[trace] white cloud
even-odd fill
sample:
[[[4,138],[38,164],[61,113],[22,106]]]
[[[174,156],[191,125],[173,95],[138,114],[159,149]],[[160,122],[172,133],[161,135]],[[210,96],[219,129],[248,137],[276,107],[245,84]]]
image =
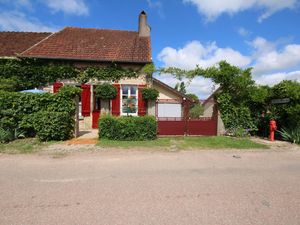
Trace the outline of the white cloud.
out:
[[[206,79],[201,77],[197,77],[190,82],[186,79],[181,80],[184,81],[187,86],[186,91],[187,89],[187,93],[193,93],[197,95],[200,99],[204,99],[212,93],[215,89],[214,84],[210,79]],[[167,74],[163,74],[165,75],[156,76],[156,78],[172,87],[176,87],[174,86],[179,82],[181,82],[172,76],[173,75]]]
[[[241,27],[238,29],[238,33],[242,36],[245,37],[251,34],[251,32],[243,27]]]
[[[232,15],[250,9],[254,9],[262,11],[261,15],[259,16],[258,21],[261,22],[262,20],[267,18],[278,11],[285,9],[291,9],[295,8],[297,4],[297,0],[282,0],[284,1],[276,0],[183,0],[184,3],[188,3],[196,6],[200,14],[204,15],[207,21],[213,21],[219,16],[223,14],[227,14]]]
[[[263,85],[267,85],[272,86],[282,81],[283,80],[294,80],[300,82],[300,71],[294,71],[292,72],[284,72],[280,73],[266,74],[258,76],[254,76],[254,80],[255,80],[257,84]]]
[[[254,67],[253,74],[262,74],[280,70],[291,69],[300,65],[300,44],[291,44],[285,45],[282,49],[278,49],[275,43],[270,42],[263,38],[259,37],[252,42],[252,45],[255,51],[253,58],[254,62],[253,63]]]
[[[222,60],[225,60],[230,63],[242,67],[247,66],[251,62],[250,57],[242,55],[241,53],[230,48],[219,48],[215,42],[209,43],[205,45],[198,41],[192,41],[186,45],[182,48],[178,49],[179,50],[169,47],[164,48],[158,55],[158,59],[164,63],[164,66],[173,66],[185,69],[193,69],[197,65],[204,67],[208,67],[213,65],[217,63]]]
[[[1,30],[12,31],[31,31],[40,32],[53,31],[57,30],[56,28],[52,26],[48,26],[33,18],[27,18],[25,14],[18,12],[0,12],[0,26]]]
[[[61,11],[67,14],[84,15],[88,15],[89,13],[89,9],[84,0],[46,0],[46,2],[47,6],[55,12]]]
[[[190,42],[181,48],[176,49],[171,47],[166,47],[159,53],[158,58],[162,63],[164,67],[172,67],[172,66],[184,69],[194,69],[198,65],[205,68],[214,65],[220,61],[225,60],[231,64],[242,68],[249,67],[253,67],[253,79],[259,84],[273,85],[283,80],[296,80],[300,82],[300,44],[288,44],[280,40],[273,42],[267,40],[261,37],[257,37],[253,41],[249,43],[252,50],[251,55],[243,55],[238,51],[231,48],[221,48],[214,42],[204,45],[198,41],[194,41]],[[197,78],[193,80],[188,90],[202,97],[208,96],[211,93],[213,85],[210,80]],[[163,75],[158,78],[174,86],[178,81],[169,75],[165,77]]]
[[[154,9],[156,9],[158,14],[161,18],[164,18],[165,16],[163,9],[163,5],[161,1],[147,0],[147,1],[149,8]]]

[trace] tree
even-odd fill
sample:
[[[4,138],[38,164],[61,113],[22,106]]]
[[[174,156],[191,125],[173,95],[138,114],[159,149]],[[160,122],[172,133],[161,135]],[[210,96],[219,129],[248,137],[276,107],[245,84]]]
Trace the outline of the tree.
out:
[[[181,82],[176,84],[174,88],[178,91],[182,93],[182,94],[186,94],[186,86],[184,82],[183,81]]]
[[[224,123],[226,128],[231,129],[235,129],[240,128],[250,130],[255,130],[256,128],[253,118],[251,116],[251,111],[249,105],[249,98],[251,91],[255,86],[255,82],[251,79],[251,72],[252,68],[242,69],[235,66],[231,65],[225,61],[221,61],[217,66],[213,66],[205,69],[201,68],[198,66],[193,70],[184,70],[173,67],[160,69],[160,73],[167,73],[172,74],[178,79],[186,78],[191,79],[200,76],[212,79],[213,82],[220,85],[222,91],[218,94],[217,99],[218,105],[221,112]]]

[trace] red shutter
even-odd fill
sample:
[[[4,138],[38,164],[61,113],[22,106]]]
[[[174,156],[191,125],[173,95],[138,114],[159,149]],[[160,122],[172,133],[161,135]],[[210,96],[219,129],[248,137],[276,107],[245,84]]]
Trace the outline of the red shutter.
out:
[[[64,86],[63,85],[63,83],[59,82],[55,82],[53,85],[53,93],[57,93],[59,91],[60,87]]]
[[[120,114],[120,85],[118,84],[113,84],[116,88],[117,89],[117,93],[116,98],[112,99],[112,115],[117,116],[121,115]]]
[[[90,116],[90,100],[91,102],[90,98],[91,96],[90,89],[90,85],[82,84],[81,86],[82,90],[81,94],[81,98],[82,112],[81,110],[82,116]]]
[[[146,115],[147,106],[146,105],[146,101],[143,100],[142,95],[142,89],[146,87],[146,85],[138,85],[138,114],[139,116],[143,116]]]

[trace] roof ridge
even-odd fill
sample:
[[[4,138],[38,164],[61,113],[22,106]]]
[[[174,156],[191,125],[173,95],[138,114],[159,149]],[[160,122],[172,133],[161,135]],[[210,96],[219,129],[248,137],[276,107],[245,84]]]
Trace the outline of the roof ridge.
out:
[[[64,28],[60,30],[61,31],[51,33],[51,34],[35,44],[30,47],[19,54],[21,56],[27,51],[28,51],[35,47],[44,41],[48,39],[48,38],[53,36],[59,33],[64,30],[66,29]]]
[[[101,28],[95,28],[79,27],[71,26],[67,26],[63,28],[66,29],[81,29],[92,30],[107,31],[112,31],[123,32],[127,32],[138,33],[138,31],[126,30],[117,29]]]
[[[41,32],[27,31],[0,31],[0,33],[25,33],[40,34],[47,34],[50,33],[48,34],[52,33],[56,33],[54,32]]]

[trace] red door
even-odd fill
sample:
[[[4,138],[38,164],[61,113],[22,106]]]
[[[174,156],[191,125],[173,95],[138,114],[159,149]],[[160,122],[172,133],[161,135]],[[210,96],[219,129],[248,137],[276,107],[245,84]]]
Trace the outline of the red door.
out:
[[[82,84],[81,86],[82,90],[81,94],[82,110],[82,116],[90,116],[90,100],[91,102],[90,98],[91,96],[90,89],[90,85]]]
[[[93,129],[97,129],[98,127],[98,121],[100,117],[100,111],[93,111],[92,114],[92,127]]]

